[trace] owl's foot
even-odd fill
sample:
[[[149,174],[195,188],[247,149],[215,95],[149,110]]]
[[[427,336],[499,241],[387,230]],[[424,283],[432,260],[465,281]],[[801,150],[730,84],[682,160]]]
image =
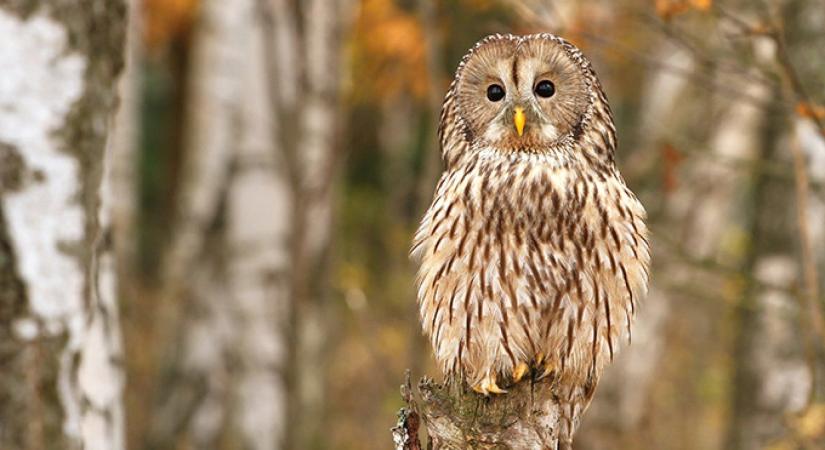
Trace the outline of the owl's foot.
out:
[[[472,386],[472,389],[479,393],[484,395],[495,394],[503,394],[508,391],[502,389],[497,385],[495,375],[487,375],[479,384]]]
[[[513,375],[512,375],[514,383],[518,383],[524,376],[529,370],[529,366],[526,363],[522,362],[515,367],[513,371]]]

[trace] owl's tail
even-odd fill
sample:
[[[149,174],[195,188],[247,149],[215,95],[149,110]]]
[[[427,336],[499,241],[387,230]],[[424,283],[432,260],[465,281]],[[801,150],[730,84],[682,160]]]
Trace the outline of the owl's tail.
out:
[[[564,400],[561,402],[557,450],[572,450],[573,437],[580,424],[581,419],[584,413],[587,409],[593,397],[598,380],[594,378],[590,378],[585,384],[573,384],[567,387],[560,393],[559,397]]]

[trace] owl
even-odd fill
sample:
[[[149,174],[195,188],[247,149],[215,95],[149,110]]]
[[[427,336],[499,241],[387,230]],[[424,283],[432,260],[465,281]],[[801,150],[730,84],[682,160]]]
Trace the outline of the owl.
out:
[[[418,261],[417,292],[421,325],[446,378],[463,382],[482,395],[505,394],[507,386],[520,382],[525,376],[552,377],[568,412],[559,440],[569,441],[606,365],[611,362],[622,343],[629,340],[635,311],[647,290],[650,256],[644,208],[619,174],[615,164],[616,132],[608,102],[591,64],[574,45],[550,33],[524,36],[494,35],[482,39],[462,60],[444,102],[440,120],[439,137],[445,170],[415,236],[411,255]]]

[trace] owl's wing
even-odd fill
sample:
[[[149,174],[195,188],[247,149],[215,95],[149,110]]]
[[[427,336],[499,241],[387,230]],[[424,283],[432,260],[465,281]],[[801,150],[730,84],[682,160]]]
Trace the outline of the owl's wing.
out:
[[[420,261],[420,253],[427,238],[431,232],[430,228],[433,212],[437,209],[433,207],[437,200],[444,197],[445,181],[449,176],[450,169],[454,167],[460,156],[467,153],[470,144],[464,121],[457,112],[456,95],[456,83],[455,79],[451,84],[442,105],[438,130],[438,136],[443,160],[447,170],[442,175],[435,189],[434,201],[423,218],[414,238],[410,254],[414,261]]]
[[[456,97],[457,82],[453,80],[442,105],[438,133],[442,156],[445,165],[448,170],[455,165],[461,155],[466,154],[470,144],[471,138],[468,134],[468,130],[462,118],[458,113],[458,107]]]

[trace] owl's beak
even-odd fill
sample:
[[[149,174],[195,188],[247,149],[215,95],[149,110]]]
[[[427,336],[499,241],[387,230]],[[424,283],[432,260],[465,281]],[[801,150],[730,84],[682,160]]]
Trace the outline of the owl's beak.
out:
[[[514,111],[514,122],[518,135],[521,136],[523,135],[523,132],[526,121],[526,117],[523,108],[517,106]]]

